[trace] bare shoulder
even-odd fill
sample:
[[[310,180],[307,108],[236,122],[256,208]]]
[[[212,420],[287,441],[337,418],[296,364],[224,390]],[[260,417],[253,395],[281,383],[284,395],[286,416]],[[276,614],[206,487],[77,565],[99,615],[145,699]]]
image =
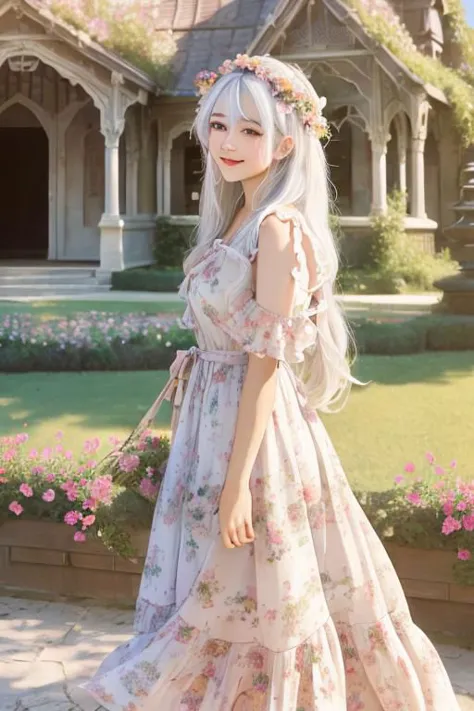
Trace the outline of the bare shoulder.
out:
[[[264,250],[270,252],[279,252],[290,246],[292,239],[292,223],[291,218],[295,213],[295,208],[291,206],[282,206],[277,208],[263,219],[259,231],[259,250]]]

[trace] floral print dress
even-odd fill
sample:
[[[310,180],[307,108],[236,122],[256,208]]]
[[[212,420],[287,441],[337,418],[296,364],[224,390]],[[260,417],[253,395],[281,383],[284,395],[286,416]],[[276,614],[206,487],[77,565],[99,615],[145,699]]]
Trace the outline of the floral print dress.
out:
[[[179,292],[188,300],[183,323],[195,330],[198,346],[185,355],[191,367],[154,516],[136,610],[134,636],[105,659],[93,678],[83,686],[102,706],[113,711],[458,711],[459,707],[439,655],[426,635],[413,623],[399,579],[384,548],[352,492],[339,459],[316,412],[307,407],[303,389],[289,364],[301,361],[305,349],[318,338],[317,327],[309,316],[325,304],[316,305],[299,278],[305,269],[301,245],[301,223],[297,212],[277,212],[280,219],[292,221],[299,267],[296,271],[295,306],[291,319],[266,311],[256,302],[252,290],[252,259],[259,248],[247,243],[245,250],[218,239],[186,276]],[[275,404],[250,478],[255,542],[235,549],[226,549],[220,537],[217,508],[232,447],[241,390],[250,352],[279,359]]]

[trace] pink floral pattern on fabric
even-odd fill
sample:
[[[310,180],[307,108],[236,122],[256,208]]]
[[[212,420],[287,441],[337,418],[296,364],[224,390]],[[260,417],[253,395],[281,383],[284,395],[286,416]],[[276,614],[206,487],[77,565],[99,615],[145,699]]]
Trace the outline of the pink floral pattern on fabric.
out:
[[[305,349],[314,344],[317,338],[317,326],[304,312],[291,317],[286,317],[273,313],[259,305],[253,297],[252,289],[246,289],[229,304],[227,319],[220,318],[218,313],[210,305],[203,305],[203,312],[247,352],[251,352],[261,357],[268,356],[278,359],[285,360],[290,363],[301,362],[304,358],[303,353]]]
[[[151,528],[149,544],[136,607],[134,636],[104,659],[93,679],[82,686],[108,711],[460,711],[447,674],[431,641],[412,621],[401,584],[386,551],[351,490],[340,461],[320,418],[306,406],[299,382],[286,361],[299,358],[302,351],[317,341],[317,328],[307,315],[307,295],[299,291],[294,314],[289,320],[264,311],[252,297],[250,258],[218,242],[186,276],[181,289],[188,302],[187,317],[202,351],[219,351],[219,360],[199,357],[191,370]],[[240,399],[249,358],[245,350],[283,359],[278,372],[274,405],[250,478],[255,542],[237,549],[225,549],[220,537],[217,508],[232,451]]]

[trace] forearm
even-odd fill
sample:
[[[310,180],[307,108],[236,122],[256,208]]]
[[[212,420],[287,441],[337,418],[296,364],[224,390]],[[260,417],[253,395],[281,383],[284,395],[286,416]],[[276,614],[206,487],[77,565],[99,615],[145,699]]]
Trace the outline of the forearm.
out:
[[[256,356],[250,355],[249,365],[242,389],[239,405],[233,447],[226,478],[226,484],[236,487],[248,486],[252,470],[270,417],[274,406],[278,368],[278,361],[268,357],[261,359]]]

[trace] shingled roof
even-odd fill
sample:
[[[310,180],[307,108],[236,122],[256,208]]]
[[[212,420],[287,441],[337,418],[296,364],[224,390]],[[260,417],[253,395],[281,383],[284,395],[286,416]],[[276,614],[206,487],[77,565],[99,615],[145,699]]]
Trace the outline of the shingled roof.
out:
[[[171,30],[177,45],[177,52],[173,61],[175,79],[170,88],[173,93],[180,95],[194,95],[193,82],[196,73],[202,69],[215,69],[226,58],[235,56],[239,51],[243,53],[282,0],[158,0],[159,18],[155,27],[156,31]]]

